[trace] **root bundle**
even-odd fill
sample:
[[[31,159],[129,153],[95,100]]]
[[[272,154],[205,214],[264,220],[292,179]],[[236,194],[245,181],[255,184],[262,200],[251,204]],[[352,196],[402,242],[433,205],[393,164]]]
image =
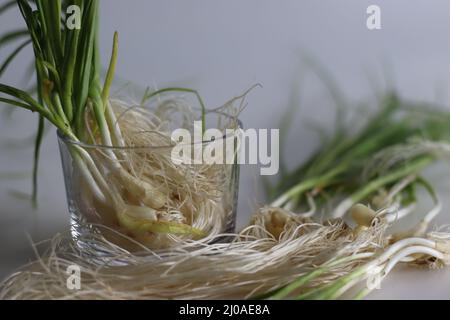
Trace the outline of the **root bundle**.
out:
[[[110,116],[109,127],[112,134],[110,143],[115,147],[101,146],[102,141],[96,132],[94,123],[87,114],[86,121],[91,145],[67,144],[71,152],[86,153],[93,163],[87,174],[82,175],[83,166],[74,166],[74,172],[70,178],[75,180],[74,186],[70,192],[77,197],[73,201],[75,205],[74,215],[81,220],[77,223],[99,223],[118,230],[150,248],[157,249],[171,247],[189,239],[202,239],[207,242],[220,233],[226,232],[233,223],[236,203],[235,195],[232,191],[237,183],[233,165],[219,164],[188,164],[175,162],[171,150],[178,142],[171,138],[172,128],[180,126],[188,130],[193,130],[193,125],[198,116],[183,99],[170,99],[162,101],[152,112],[140,106],[131,106],[119,100],[113,100],[108,106]],[[236,117],[220,113],[217,117],[219,128],[225,134],[225,129],[237,129]],[[98,197],[94,191],[98,187],[103,197]],[[198,143],[211,145],[218,141],[210,141]],[[194,143],[190,147],[195,148],[198,146]],[[235,139],[231,136],[223,139]]]
[[[378,220],[366,228],[350,227],[340,219],[326,221],[318,223],[280,208],[263,207],[253,217],[250,224],[238,234],[227,235],[231,241],[208,244],[194,240],[187,240],[173,249],[153,251],[142,245],[140,254],[129,252],[106,239],[103,235],[92,232],[74,241],[70,234],[59,234],[51,241],[50,248],[39,260],[23,268],[4,281],[0,290],[0,298],[5,299],[189,299],[298,298],[335,298],[361,289],[360,296],[370,292],[369,280],[376,275],[382,280],[396,264],[403,261],[411,264],[435,267],[448,263],[447,253],[450,246],[450,234],[445,232],[436,232],[422,238],[408,238],[395,242],[386,234],[387,220]],[[70,290],[67,285],[67,268],[74,265],[81,268],[80,290]],[[107,232],[117,232],[104,226],[97,226]],[[135,240],[116,234],[131,242]]]

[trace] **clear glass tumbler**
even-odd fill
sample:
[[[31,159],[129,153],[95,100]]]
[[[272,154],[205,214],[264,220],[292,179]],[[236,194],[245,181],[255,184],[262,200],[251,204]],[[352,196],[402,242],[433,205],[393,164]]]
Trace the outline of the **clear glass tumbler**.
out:
[[[239,147],[237,130],[223,131],[223,136],[204,140],[200,142],[180,143],[174,157],[175,144],[127,146],[109,146],[82,143],[71,139],[58,132],[58,136],[73,238],[83,241],[83,235],[95,233],[128,250],[135,251],[146,247],[152,249],[162,249],[178,245],[189,238],[209,242],[218,240],[217,234],[234,232],[235,227],[239,177],[238,153]],[[235,129],[242,129],[241,121],[219,112],[209,112],[205,123],[223,126],[224,119],[230,123],[234,122]],[[217,158],[205,162],[205,152]],[[180,152],[180,146],[184,146],[184,150],[193,152]]]

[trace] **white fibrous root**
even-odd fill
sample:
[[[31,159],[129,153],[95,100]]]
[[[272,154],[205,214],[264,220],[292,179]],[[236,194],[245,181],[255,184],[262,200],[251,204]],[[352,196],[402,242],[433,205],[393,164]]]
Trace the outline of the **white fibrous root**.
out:
[[[197,240],[187,240],[178,246],[167,250],[153,251],[142,245],[140,254],[132,253],[108,240],[104,235],[109,232],[121,237],[123,241],[136,242],[133,238],[128,238],[105,226],[97,226],[105,232],[85,233],[75,242],[69,234],[56,236],[51,242],[50,249],[35,262],[18,271],[4,281],[0,288],[0,299],[220,299],[269,298],[328,299],[352,296],[362,297],[370,292],[399,263],[435,267],[449,264],[450,234],[446,229],[433,232],[424,237],[406,238],[393,243],[385,231],[389,225],[382,218],[368,223],[363,219],[364,228],[351,228],[340,218],[319,223],[286,210],[273,207],[262,207],[253,217],[250,224],[238,234],[228,234],[216,235],[218,240],[227,237],[229,241],[206,244]],[[66,285],[66,268],[75,265],[80,266],[82,278],[79,290],[69,290]],[[359,207],[371,215],[372,211]]]
[[[129,105],[119,100],[112,100],[107,105],[107,120],[111,137],[105,141],[104,136],[96,134],[97,128],[87,112],[85,123],[88,129],[90,142],[100,147],[74,146],[79,155],[84,156],[81,166],[76,166],[73,176],[77,189],[74,193],[79,198],[73,199],[79,213],[80,223],[94,223],[103,224],[119,231],[152,249],[158,249],[174,246],[188,239],[194,239],[208,242],[217,234],[225,232],[235,213],[235,201],[233,192],[235,180],[234,166],[226,164],[220,164],[176,162],[172,157],[172,148],[178,143],[188,143],[184,141],[172,141],[172,130],[181,128],[193,131],[194,121],[199,121],[198,116],[184,99],[167,99],[161,101],[154,109],[150,110],[140,106]],[[219,114],[220,130],[225,134],[225,129],[238,129],[236,115]],[[232,139],[235,137],[227,137],[223,139]],[[88,175],[83,173],[89,169]]]
[[[126,241],[136,241],[104,226],[98,226],[105,231],[100,234],[95,232],[86,233],[75,243],[68,234],[56,236],[51,243],[50,250],[42,255],[40,260],[15,273],[1,285],[0,298],[5,299],[195,299],[235,298],[338,298],[363,285],[361,296],[373,290],[369,283],[380,281],[400,262],[434,267],[449,263],[450,232],[434,232],[423,238],[407,238],[393,243],[386,234],[387,224],[380,220],[361,229],[348,227],[340,218],[319,223],[286,210],[272,207],[263,207],[253,217],[250,224],[238,234],[217,235],[217,239],[227,237],[228,241],[209,244],[194,240],[187,240],[178,246],[169,250],[152,251],[141,244],[141,254],[133,254],[108,240],[103,235],[110,232]],[[67,277],[65,270],[72,265],[77,265],[81,267],[82,278],[79,290],[70,290],[64,285]],[[103,257],[98,256],[99,251],[103,252]]]
[[[16,273],[2,284],[0,299],[20,299],[24,298],[37,299],[45,297],[53,299],[79,298],[86,299],[161,299],[246,298],[255,297],[271,292],[337,257],[355,255],[355,258],[331,267],[319,277],[312,280],[308,287],[335,280],[364,262],[374,251],[383,246],[381,235],[384,229],[379,227],[367,230],[362,234],[355,236],[352,230],[341,220],[331,221],[321,224],[279,208],[263,207],[252,219],[252,223],[238,234],[228,235],[217,235],[218,239],[227,236],[230,242],[206,244],[195,240],[189,240],[169,250],[152,251],[142,245],[145,255],[131,253],[107,240],[103,235],[108,232],[116,232],[103,226],[98,226],[106,232],[85,234],[79,240],[86,244],[82,249],[70,239],[70,235],[60,235],[53,239],[50,251],[42,256],[41,260]],[[68,277],[64,270],[70,265],[80,265],[82,272],[81,290],[70,290],[61,285],[61,279]],[[109,256],[94,263],[87,250],[94,247]],[[368,253],[359,257],[359,253]],[[135,241],[128,237],[127,241]]]

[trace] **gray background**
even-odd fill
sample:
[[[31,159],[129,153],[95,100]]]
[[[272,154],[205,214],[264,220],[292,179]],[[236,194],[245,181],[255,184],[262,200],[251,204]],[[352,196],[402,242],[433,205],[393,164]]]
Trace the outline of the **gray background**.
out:
[[[328,127],[332,124],[335,108],[328,92],[309,64],[305,62],[304,55],[313,57],[333,75],[349,102],[358,106],[360,102],[376,100],[378,94],[387,88],[395,87],[406,98],[447,104],[450,73],[450,2],[443,0],[397,1],[331,0],[230,0],[226,1],[196,0],[103,0],[101,12],[102,57],[107,61],[113,32],[118,29],[120,38],[120,52],[117,72],[122,78],[140,84],[161,87],[170,84],[181,84],[199,89],[209,107],[217,106],[256,83],[261,83],[264,88],[254,90],[248,97],[249,106],[241,116],[245,127],[276,128],[290,101],[297,101],[299,111],[293,122],[294,126],[286,142],[288,147],[283,157],[292,167],[303,159],[318,145],[318,137],[304,124],[313,119]],[[27,233],[34,241],[47,238],[66,227],[68,220],[60,161],[54,132],[50,131],[44,142],[40,175],[39,209],[34,212],[22,193],[29,193],[32,151],[28,139],[36,128],[35,116],[19,110],[9,117],[1,117],[0,124],[0,279],[33,256]],[[431,271],[407,269],[393,274],[383,284],[383,290],[372,294],[370,298],[450,298],[450,270]],[[264,204],[257,167],[244,166],[242,170],[238,224],[243,225],[257,204]],[[30,56],[23,52],[16,63],[0,80],[9,84],[23,85],[21,74]],[[382,12],[382,30],[370,31],[366,29],[366,7],[371,4],[379,4]],[[0,31],[13,29],[23,24],[16,9],[0,18]],[[438,222],[450,222],[444,211]],[[444,185],[442,191],[444,197],[450,188]],[[1,51],[1,62],[7,53]]]

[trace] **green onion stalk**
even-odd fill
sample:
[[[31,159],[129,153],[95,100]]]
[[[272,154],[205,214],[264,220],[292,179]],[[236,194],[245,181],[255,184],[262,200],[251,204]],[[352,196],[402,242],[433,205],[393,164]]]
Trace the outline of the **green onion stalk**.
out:
[[[401,225],[403,218],[413,211],[420,199],[419,192],[421,187],[431,199],[434,205],[413,228],[396,233],[382,235],[387,247],[380,246],[379,250],[343,255],[339,254],[289,283],[264,297],[274,299],[290,298],[301,299],[335,299],[341,297],[360,299],[371,293],[398,263],[405,262],[426,265],[449,265],[448,238],[438,234],[427,233],[430,223],[442,209],[442,204],[433,187],[422,175],[425,169],[449,154],[450,126],[450,114],[440,108],[419,103],[411,103],[401,99],[396,94],[388,94],[379,108],[363,122],[354,120],[336,129],[328,140],[303,164],[291,172],[285,172],[276,185],[268,190],[272,200],[271,206],[292,210],[307,218],[312,218],[316,214],[330,219],[344,218],[356,236],[362,232],[374,229],[377,225],[392,226],[394,222]],[[313,282],[334,269],[350,263],[356,264],[349,272],[331,281],[321,283]],[[348,245],[357,247],[352,241]]]
[[[402,262],[406,262],[419,264],[428,264],[432,263],[434,259],[444,265],[449,265],[449,244],[447,239],[431,238],[415,237],[411,237],[400,240],[394,243],[378,253],[374,252],[359,253],[349,256],[332,259],[326,263],[303,275],[291,283],[264,297],[276,300],[286,298],[301,300],[331,300],[344,297],[355,299],[361,299],[365,297],[375,289],[380,289],[380,284],[396,265]],[[334,267],[357,260],[368,261],[361,264],[350,272],[328,283],[324,283],[320,285],[311,286],[311,282],[318,278],[322,274],[328,272]]]
[[[401,100],[396,94],[387,94],[377,111],[366,119],[349,121],[341,128],[332,133],[332,137],[302,165],[290,172],[283,174],[276,185],[267,189],[272,201],[271,206],[303,211],[306,203],[318,210],[325,207],[331,218],[342,218],[354,204],[364,202],[378,209],[388,205],[387,200],[398,200],[403,207],[416,202],[416,188],[424,183],[420,176],[423,170],[435,162],[441,155],[439,144],[446,144],[450,138],[450,131],[449,127],[450,115],[439,108],[412,104]],[[391,199],[383,199],[383,193],[394,185],[405,179],[409,182]]]
[[[102,205],[115,205],[117,218],[122,226],[131,231],[168,232],[185,234],[204,235],[201,231],[182,223],[155,221],[154,212],[165,204],[166,195],[155,186],[130,173],[119,152],[109,149],[104,149],[105,155],[104,160],[119,181],[131,191],[142,196],[145,207],[139,209],[135,206],[125,204],[117,199],[117,190],[113,190],[107,178],[98,167],[99,158],[94,158],[80,143],[96,143],[87,125],[87,116],[101,145],[125,147],[125,141],[117,122],[116,116],[109,99],[118,57],[118,33],[114,33],[112,44],[112,52],[106,74],[103,80],[100,75],[101,67],[98,30],[99,10],[99,0],[31,0],[9,1],[0,7],[0,14],[16,4],[26,24],[26,28],[6,33],[0,39],[0,48],[18,39],[22,41],[0,67],[0,77],[22,49],[31,45],[34,55],[34,67],[36,74],[37,92],[36,96],[18,88],[0,82],[0,103],[38,113],[39,119],[38,131],[35,142],[33,186],[33,198],[36,198],[39,152],[46,120],[58,129],[63,136],[72,141],[69,150],[85,183],[94,197],[96,202]],[[182,92],[194,94],[200,102],[202,109],[202,127],[205,128],[205,106],[196,90],[175,87],[146,93],[145,101],[166,92]],[[80,24],[74,27],[67,9],[73,6],[80,9]],[[134,213],[139,210],[139,220]],[[140,219],[149,216],[153,219]]]

